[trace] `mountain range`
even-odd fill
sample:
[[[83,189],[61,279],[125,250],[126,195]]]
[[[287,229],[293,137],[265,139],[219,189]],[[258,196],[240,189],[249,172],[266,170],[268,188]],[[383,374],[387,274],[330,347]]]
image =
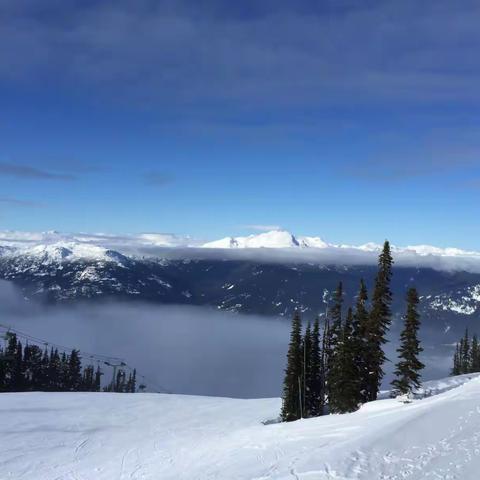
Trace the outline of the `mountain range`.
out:
[[[106,300],[143,301],[165,304],[204,305],[228,311],[276,316],[290,316],[297,307],[308,318],[324,314],[332,293],[339,281],[345,283],[345,306],[353,305],[360,278],[364,278],[371,291],[374,282],[379,245],[371,244],[358,247],[333,246],[316,237],[297,237],[283,230],[246,237],[230,238],[193,247],[154,247],[145,244],[143,249],[132,253],[132,239],[127,247],[122,249],[106,248],[109,243],[121,244],[118,238],[91,236],[62,237],[55,232],[50,232],[33,241],[4,240],[0,248],[0,278],[13,282],[22,291],[25,298],[51,303]],[[429,326],[438,332],[450,332],[452,341],[469,324],[474,331],[480,319],[480,258],[476,252],[414,247],[393,247],[395,263],[392,287],[394,294],[394,311],[397,319],[404,312],[404,294],[408,286],[415,285],[421,296],[421,308]],[[135,242],[159,241],[142,237]]]
[[[72,234],[64,234],[56,231],[40,232],[27,232],[5,231],[0,232],[0,254],[14,251],[35,254],[35,249],[41,250],[47,247],[72,249],[76,251],[75,255],[90,257],[95,254],[102,255],[101,251],[95,247],[101,247],[135,255],[141,255],[154,248],[232,249],[280,249],[297,250],[301,249],[320,250],[348,250],[362,252],[377,252],[381,249],[382,244],[371,242],[362,245],[340,244],[331,243],[318,236],[297,236],[285,230],[273,230],[257,234],[253,234],[248,236],[230,237],[205,242],[190,236],[182,236],[166,233],[147,233],[124,235],[76,233]],[[408,254],[421,256],[454,257],[466,257],[478,260],[480,266],[480,252],[451,247],[443,248],[427,245],[415,245],[403,247],[392,245],[393,252],[400,254]]]

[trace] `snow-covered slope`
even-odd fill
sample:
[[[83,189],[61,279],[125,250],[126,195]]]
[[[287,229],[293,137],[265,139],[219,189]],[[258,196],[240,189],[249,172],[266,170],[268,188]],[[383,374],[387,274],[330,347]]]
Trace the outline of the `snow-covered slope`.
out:
[[[124,480],[128,479],[197,480],[207,479],[232,480],[328,480],[446,479],[477,480],[480,467],[480,377],[468,381],[464,376],[458,386],[434,396],[407,404],[391,399],[372,402],[353,414],[328,416],[285,424],[262,425],[263,421],[276,417],[280,408],[280,399],[243,400],[150,394],[34,393],[0,394],[0,478],[47,480]]]

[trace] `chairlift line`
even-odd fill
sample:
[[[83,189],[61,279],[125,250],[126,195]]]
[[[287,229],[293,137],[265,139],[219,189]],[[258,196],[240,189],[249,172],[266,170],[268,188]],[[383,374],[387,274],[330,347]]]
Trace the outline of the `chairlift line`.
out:
[[[127,364],[123,358],[104,355],[87,352],[51,342],[28,334],[12,327],[0,324],[0,329],[5,329],[6,331],[3,337],[5,341],[14,334],[28,341],[38,344],[54,347],[61,351],[67,352],[78,351],[81,356],[90,358],[92,360],[97,362],[98,367],[101,363],[114,368],[114,372],[118,367],[129,369],[131,373],[135,370],[138,376],[142,378],[147,383],[158,389],[156,393],[161,393],[172,394],[173,392],[162,385],[152,381],[151,379],[139,373],[137,369]],[[146,384],[142,386],[146,389]]]
[[[82,350],[78,350],[67,346],[46,341],[46,340],[28,334],[17,329],[0,324],[0,328],[6,329],[8,335],[8,332],[12,332],[25,339],[37,343],[58,348],[59,350],[71,352],[71,351],[76,350],[84,356],[92,358],[104,359],[118,361],[124,361],[124,359],[117,357],[100,354],[93,353]]]

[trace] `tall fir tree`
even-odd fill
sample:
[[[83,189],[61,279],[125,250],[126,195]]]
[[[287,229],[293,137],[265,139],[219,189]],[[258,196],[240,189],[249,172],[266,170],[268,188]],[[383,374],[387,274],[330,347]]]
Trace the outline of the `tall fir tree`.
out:
[[[58,383],[57,383],[59,391],[67,391],[70,389],[69,386],[70,381],[69,378],[69,360],[65,352],[62,352],[60,359],[59,370]]]
[[[460,349],[460,345],[457,341],[453,360],[453,366],[451,371],[451,375],[460,375],[461,373],[461,360]]]
[[[331,413],[344,413],[356,411],[361,403],[360,390],[360,378],[358,372],[358,366],[356,360],[356,338],[354,337],[353,326],[354,321],[352,309],[349,308],[347,314],[341,337],[337,344],[331,375],[332,380],[330,386],[329,409]]]
[[[95,391],[94,388],[94,367],[91,365],[87,365],[83,370],[81,385],[81,387],[80,387],[82,391]]]
[[[480,371],[480,348],[477,335],[475,334],[472,338],[471,347],[470,352],[471,350],[471,357],[470,372],[474,373]]]
[[[418,359],[419,355],[423,350],[420,345],[418,337],[418,333],[420,326],[420,316],[417,310],[419,302],[418,294],[416,288],[409,288],[407,295],[407,312],[405,316],[404,328],[400,337],[400,346],[397,350],[400,359],[396,366],[395,374],[396,378],[392,381],[392,385],[396,394],[408,394],[420,387],[420,371],[424,368],[424,364]]]
[[[460,356],[461,372],[462,374],[469,373],[470,369],[471,360],[470,355],[470,344],[468,328],[465,330],[465,334],[460,344]]]
[[[68,360],[67,390],[70,391],[76,391],[80,390],[82,383],[82,377],[81,360],[79,354],[79,350],[72,350]]]
[[[312,414],[312,410],[314,410],[314,400],[312,395],[312,391],[314,375],[314,368],[312,354],[312,331],[310,322],[308,322],[303,339],[303,372],[302,379],[303,377],[302,388],[303,410],[303,418],[309,418]]]
[[[24,364],[23,353],[23,349],[21,341],[18,341],[15,353],[12,375],[12,384],[15,391],[24,391],[25,387]]]
[[[384,374],[383,365],[386,359],[383,349],[383,344],[387,343],[386,335],[390,326],[392,314],[391,312],[392,294],[390,289],[393,261],[389,242],[385,241],[378,263],[378,269],[373,296],[368,328],[367,351],[367,363],[369,366],[369,375],[366,396],[368,401],[376,400]]]
[[[358,384],[360,402],[364,403],[368,400],[368,396],[370,371],[368,363],[368,341],[369,313],[367,309],[368,295],[367,288],[363,279],[361,279],[359,292],[357,296],[354,315],[353,327],[354,345],[353,345],[359,377]]]
[[[50,354],[47,378],[48,376],[48,382],[47,389],[53,391],[57,391],[62,390],[62,382],[61,373],[62,375],[61,366],[61,361],[60,356],[57,349],[53,350],[52,347]]]
[[[340,281],[333,295],[333,304],[331,308],[329,313],[330,317],[331,342],[334,350],[336,343],[341,338],[342,332],[342,309],[344,292],[343,289],[343,283]]]
[[[103,374],[101,371],[100,367],[98,364],[97,367],[95,374],[94,385],[94,391],[95,391],[99,392],[101,389],[101,377]]]
[[[37,345],[26,345],[24,351],[24,359],[23,363],[24,373],[24,379],[25,389],[29,390],[40,391],[43,389],[44,385],[42,362],[43,352]]]
[[[7,361],[4,349],[0,347],[0,392],[2,392],[6,391],[6,377],[7,365]]]
[[[296,420],[302,417],[302,393],[301,388],[302,366],[302,346],[301,323],[301,319],[298,311],[296,311],[293,316],[290,340],[287,356],[287,365],[285,371],[282,400],[282,408],[281,417],[283,421],[287,422]]]
[[[335,357],[338,351],[338,344],[342,336],[342,315],[343,293],[343,285],[340,281],[333,295],[333,304],[329,312],[329,320],[325,347],[326,349],[325,380],[326,397],[330,397],[330,385],[333,385],[335,378],[334,366],[336,361]]]
[[[132,378],[130,386],[130,393],[135,393],[136,391],[136,381],[137,383],[136,376],[136,370],[135,367],[132,374]]]
[[[324,407],[324,381],[323,374],[324,376],[323,356],[320,343],[320,328],[318,316],[314,323],[311,338],[311,365],[312,371],[311,398],[310,415],[313,417],[323,415]]]

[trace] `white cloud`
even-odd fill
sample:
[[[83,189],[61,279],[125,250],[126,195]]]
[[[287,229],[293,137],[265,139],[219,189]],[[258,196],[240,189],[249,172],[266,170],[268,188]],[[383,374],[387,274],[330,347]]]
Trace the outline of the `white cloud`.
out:
[[[280,230],[283,228],[279,225],[269,224],[250,224],[246,225],[243,225],[243,228],[250,230],[266,232],[274,230]]]

